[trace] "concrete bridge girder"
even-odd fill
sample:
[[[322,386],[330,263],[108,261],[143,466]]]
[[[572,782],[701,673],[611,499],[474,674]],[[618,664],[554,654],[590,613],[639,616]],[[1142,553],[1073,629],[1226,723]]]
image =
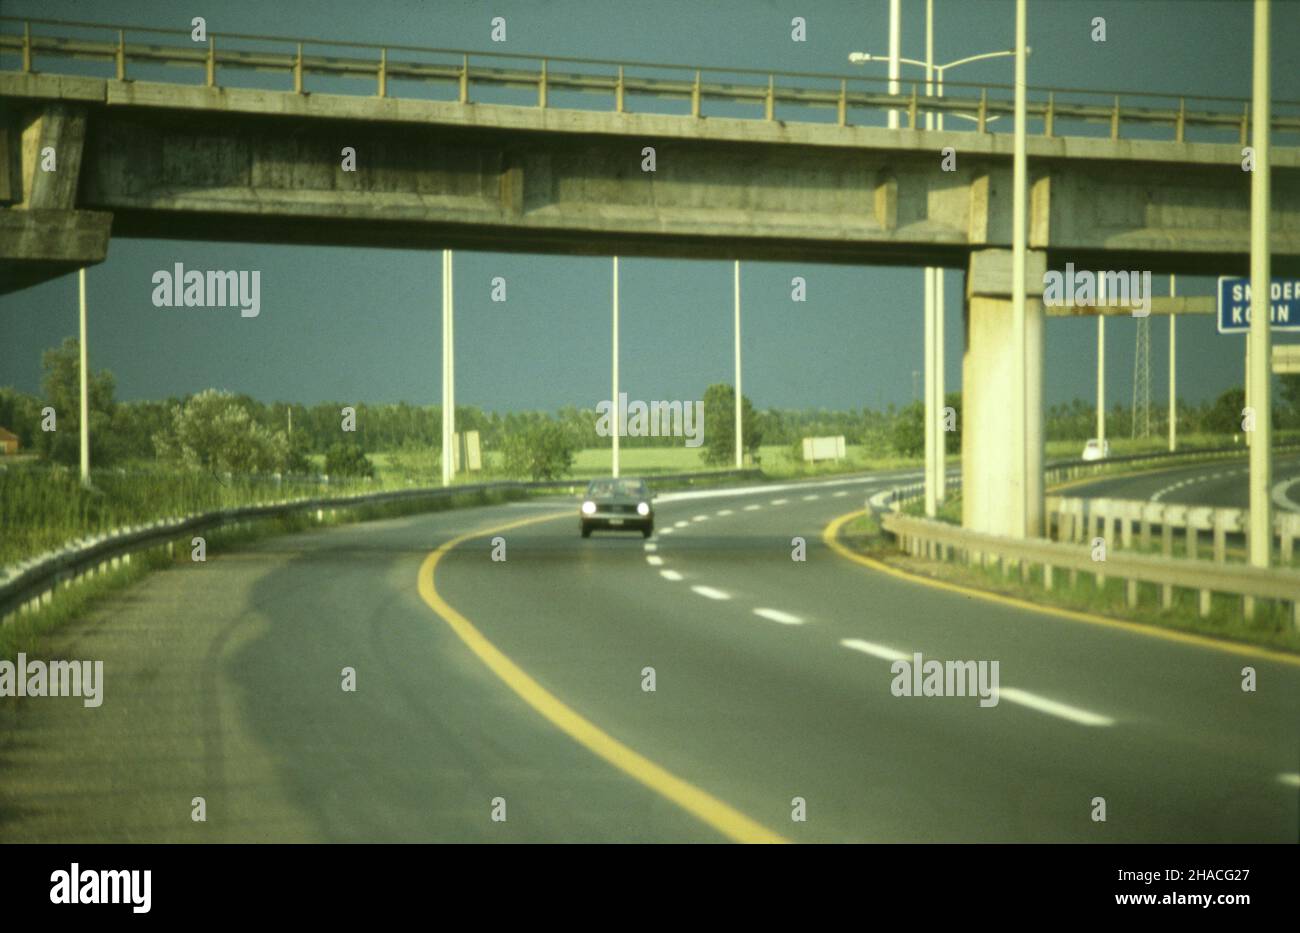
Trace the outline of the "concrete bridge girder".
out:
[[[190,86],[0,72],[0,96],[25,107],[76,106],[88,116],[86,166],[77,207],[112,212],[119,235],[610,254],[794,260],[966,267],[971,250],[1010,247],[1010,141],[1005,134],[903,130],[745,119],[708,118]],[[1239,146],[1068,137],[1031,137],[1031,247],[1046,251],[1049,267],[1149,269],[1154,272],[1245,271],[1249,241]],[[1282,150],[1274,160],[1274,255],[1279,274],[1300,265],[1300,152]],[[340,151],[347,144],[357,149],[358,172],[343,172]],[[643,147],[656,147],[657,172],[640,171]],[[943,172],[941,148],[956,149],[956,172]]]
[[[86,108],[56,101],[10,111],[0,116],[0,202],[6,209],[0,210],[0,294],[68,273],[85,265],[101,262],[106,257],[112,218],[110,212],[78,210],[77,199],[87,126]]]

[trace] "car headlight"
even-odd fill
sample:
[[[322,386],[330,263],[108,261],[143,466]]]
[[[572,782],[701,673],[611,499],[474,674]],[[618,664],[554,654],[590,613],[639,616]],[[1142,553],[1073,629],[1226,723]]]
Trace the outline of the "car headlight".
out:
[[[637,511],[639,515],[644,516],[648,515],[650,511],[650,507],[648,503],[642,502],[637,505]]]
[[[588,500],[583,502],[581,508],[582,514],[589,515],[596,513],[596,504],[592,501]]]

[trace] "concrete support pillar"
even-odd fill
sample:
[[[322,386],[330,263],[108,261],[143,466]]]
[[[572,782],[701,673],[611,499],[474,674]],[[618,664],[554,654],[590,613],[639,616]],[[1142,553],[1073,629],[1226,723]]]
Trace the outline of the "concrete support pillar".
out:
[[[1042,354],[1044,312],[1041,298],[1046,259],[1041,251],[1027,251],[1026,266],[1025,357],[1018,360],[1015,349],[1011,289],[1011,251],[987,250],[973,253],[967,280],[965,346],[963,361],[962,506],[964,528],[1019,538],[1042,536],[1044,515],[1043,460]],[[1027,418],[1022,432],[1014,422],[1018,411],[1011,403],[1017,371],[1023,372]],[[1016,437],[1024,437],[1024,448],[1017,447]]]

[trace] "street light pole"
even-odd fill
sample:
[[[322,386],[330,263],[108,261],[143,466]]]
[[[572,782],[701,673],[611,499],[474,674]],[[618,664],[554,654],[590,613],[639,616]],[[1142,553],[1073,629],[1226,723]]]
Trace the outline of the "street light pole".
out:
[[[901,15],[900,6],[901,0],[890,0],[889,81],[889,94],[893,96],[899,94],[899,72],[901,47]],[[898,128],[898,110],[891,108],[888,115],[888,128],[893,129]]]
[[[1176,436],[1177,414],[1176,391],[1176,315],[1171,311],[1169,318],[1169,385],[1168,448],[1170,452],[1176,451]],[[1170,298],[1176,297],[1176,277],[1170,274]]]
[[[612,476],[617,479],[620,474],[620,431],[621,427],[619,389],[619,259],[615,255],[613,263],[612,318],[612,398],[613,428],[611,432],[612,440]]]
[[[454,396],[452,306],[453,287],[452,278],[452,251],[444,248],[442,255],[442,443],[441,471],[443,487],[451,485],[454,472]]]
[[[743,469],[742,394],[741,342],[740,337],[740,265],[738,259],[734,265],[734,338],[735,372],[734,420],[735,428],[735,469]]]
[[[1039,531],[1031,525],[1036,522],[1037,509],[1030,509],[1030,488],[1035,484],[1030,475],[1029,445],[1033,440],[1028,422],[1027,319],[1025,276],[1027,256],[1026,227],[1027,178],[1026,123],[1026,0],[1016,0],[1016,37],[1013,160],[1012,301],[1013,417],[1013,450],[1017,459],[1012,482],[1016,495],[1015,525],[1018,536],[1036,537]]]
[[[80,418],[79,429],[80,451],[80,482],[85,488],[90,486],[88,386],[89,375],[88,368],[86,271],[84,266],[79,269],[79,399]]]
[[[1250,474],[1249,561],[1252,566],[1267,568],[1271,561],[1272,519],[1271,486],[1271,318],[1270,211],[1271,180],[1270,129],[1271,112],[1269,24],[1270,20],[1270,0],[1254,0],[1253,91],[1252,124],[1255,161],[1251,181],[1251,276],[1250,327],[1247,340],[1250,351],[1250,362],[1247,380],[1249,401],[1254,415],[1254,428],[1249,457]],[[1244,607],[1247,619],[1253,614],[1254,600],[1248,597]]]
[[[925,384],[924,407],[924,440],[925,462],[924,503],[926,517],[936,517],[939,498],[936,477],[941,470],[937,463],[941,460],[938,415],[940,398],[937,394],[937,364],[942,358],[942,350],[937,343],[936,310],[936,267],[928,266],[923,270],[924,280],[924,362]],[[933,97],[933,0],[926,0],[926,45],[925,68],[926,98]],[[925,115],[926,130],[933,128],[933,112],[928,108]]]
[[[1106,433],[1105,396],[1105,315],[1097,314],[1097,340],[1096,435],[1104,452]]]
[[[945,398],[945,348],[944,339],[945,297],[945,271],[938,267],[927,267],[924,271],[924,344],[923,357],[925,377],[924,408],[925,484],[925,507],[927,515],[933,517],[946,496],[946,444],[940,416]],[[946,69],[985,59],[1016,56],[1016,50],[996,51],[969,56],[940,65],[933,64],[933,0],[927,0],[926,43],[926,61],[898,56],[893,42],[895,21],[891,18],[891,50],[889,60],[891,79],[897,75],[896,62],[926,69],[926,97],[943,97],[944,77]],[[926,110],[926,129],[944,130],[944,114],[939,112],[935,121],[933,110]],[[864,51],[849,54],[849,62],[859,64],[883,60]],[[897,127],[897,112],[890,109],[890,127]],[[896,93],[896,84],[891,82],[891,93]],[[1027,57],[1032,50],[1026,45],[1024,52]],[[996,115],[987,119],[986,123],[997,119]]]

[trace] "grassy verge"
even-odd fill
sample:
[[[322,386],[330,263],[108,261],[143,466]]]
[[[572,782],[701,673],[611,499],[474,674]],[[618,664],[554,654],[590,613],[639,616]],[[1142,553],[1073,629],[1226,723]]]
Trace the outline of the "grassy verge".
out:
[[[1013,569],[1006,577],[997,566],[985,567],[919,558],[900,552],[874,515],[863,515],[843,527],[840,540],[851,549],[903,571],[923,577],[966,586],[1039,604],[1103,615],[1107,617],[1265,647],[1300,652],[1300,634],[1291,625],[1289,607],[1264,603],[1257,606],[1254,620],[1245,620],[1238,598],[1214,594],[1209,616],[1200,617],[1196,592],[1175,590],[1174,604],[1168,611],[1159,606],[1159,587],[1151,584],[1139,584],[1138,605],[1131,609],[1126,602],[1125,582],[1112,577],[1099,587],[1093,574],[1079,573],[1073,582],[1068,572],[1055,572],[1052,591],[1043,588],[1042,568],[1032,567],[1026,581]]]
[[[52,630],[82,616],[97,601],[136,582],[149,573],[189,561],[189,536],[177,540],[173,556],[169,556],[165,545],[134,554],[130,563],[80,580],[72,586],[55,588],[49,602],[33,612],[17,615],[9,625],[0,625],[0,659],[14,659],[19,652],[33,653],[38,650],[43,636]],[[326,526],[493,504],[526,498],[527,493],[517,490],[493,490],[435,498],[360,505],[336,509],[319,524],[306,512],[257,520],[236,526],[210,530],[204,534],[209,558],[264,538]]]

